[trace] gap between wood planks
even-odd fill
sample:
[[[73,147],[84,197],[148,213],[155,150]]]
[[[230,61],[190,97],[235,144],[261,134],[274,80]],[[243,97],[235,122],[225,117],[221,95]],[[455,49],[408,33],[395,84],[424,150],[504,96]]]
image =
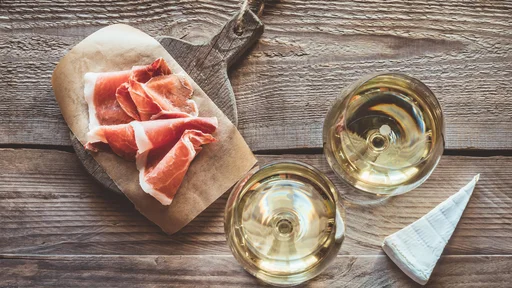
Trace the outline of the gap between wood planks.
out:
[[[150,257],[151,258],[163,257],[184,258],[216,257],[223,258],[231,258],[234,256],[230,254],[211,254],[189,255],[145,254],[68,254],[15,254],[9,253],[1,254],[0,252],[0,259],[9,259],[44,260],[42,259],[51,260],[53,259],[58,260],[65,260],[70,257],[69,261],[75,261],[71,257],[90,258],[108,258],[110,257],[127,258],[133,257],[138,258]],[[441,258],[476,258],[474,257],[482,258],[503,257],[512,258],[512,255],[506,254],[470,254],[466,255],[442,255]],[[376,255],[371,254],[365,255],[366,254],[348,255],[337,254],[336,258],[355,258],[353,257],[362,258],[387,258],[388,256],[384,254]]]
[[[494,150],[472,149],[445,149],[443,155],[457,156],[478,157],[509,156],[512,156],[512,150]],[[323,154],[322,148],[296,148],[294,149],[284,149],[262,150],[254,150],[253,153],[257,155],[282,155],[286,154],[307,155]],[[72,146],[52,145],[26,144],[0,144],[0,149],[28,149],[51,150],[63,151],[67,152],[74,153]]]

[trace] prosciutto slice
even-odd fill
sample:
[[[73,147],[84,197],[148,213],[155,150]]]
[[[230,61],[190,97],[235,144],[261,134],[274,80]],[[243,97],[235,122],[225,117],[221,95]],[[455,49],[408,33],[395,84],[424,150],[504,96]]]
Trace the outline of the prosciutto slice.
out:
[[[88,105],[89,117],[89,131],[101,125],[113,125],[127,123],[133,120],[123,109],[116,98],[116,91],[120,85],[127,82],[132,71],[128,70],[124,71],[101,73],[86,73],[84,77],[84,93],[85,99]]]
[[[164,59],[160,58],[148,65],[142,66],[135,66],[130,70],[101,73],[86,73],[84,77],[85,82],[84,89],[85,98],[89,108],[89,131],[101,125],[111,125],[124,124],[134,120],[141,121],[161,118],[165,119],[183,117],[198,116],[197,104],[191,99],[193,90],[189,82],[181,75],[172,73]]]
[[[163,58],[158,58],[152,63],[148,65],[142,66],[133,66],[132,71],[130,78],[131,80],[136,81],[141,83],[145,83],[149,81],[153,77],[164,75],[170,75],[172,72]]]
[[[153,120],[162,116],[169,118],[170,117],[177,117],[172,115],[178,115],[185,113],[194,116],[198,116],[198,109],[195,101],[189,99],[192,97],[193,91],[191,84],[182,75],[176,74],[161,76],[155,77],[148,81],[144,86],[144,90],[148,96],[153,99],[155,104],[162,110],[157,114],[151,117]]]
[[[159,58],[149,65],[143,66],[135,66],[132,68],[130,76],[127,82],[120,86],[116,93],[117,99],[125,111],[135,119],[145,121],[151,119],[152,116],[161,112],[162,108],[156,103],[157,99],[148,95],[144,89],[146,83],[154,77],[161,77],[171,75],[171,71],[167,64],[163,58]],[[182,112],[182,117],[190,116]],[[184,95],[187,99],[191,97],[191,93],[190,95]]]
[[[127,124],[100,126],[88,132],[87,136],[89,141],[85,146],[86,149],[93,151],[105,150],[106,146],[110,148],[116,154],[128,160],[134,160],[137,153],[143,153],[152,149],[168,145],[174,145],[186,130],[198,130],[207,133],[212,133],[216,130],[218,123],[216,117],[189,117],[187,118],[166,119],[140,122],[141,121],[133,121]]]
[[[193,90],[190,84],[182,75],[173,74],[171,75],[164,75],[155,77],[144,83],[139,82],[132,80],[129,81],[128,90],[132,100],[137,109],[140,116],[140,120],[146,121],[151,119],[185,117],[192,116],[194,117],[198,115],[198,109],[195,101],[190,99],[193,93]]]
[[[207,133],[212,133],[218,128],[218,122],[216,117],[192,117],[188,118],[166,119],[141,122],[131,122],[130,124],[134,129],[134,133],[139,154],[140,154],[153,149],[168,145],[173,146],[179,139],[186,130],[198,130]]]
[[[163,205],[170,205],[184,178],[193,159],[202,149],[202,145],[215,142],[215,138],[211,135],[197,130],[186,130],[179,140],[167,153],[162,153],[167,149],[157,149],[140,154],[138,154],[136,162],[139,173],[139,181],[142,188],[145,192],[151,195]]]
[[[116,99],[119,104],[121,107],[125,112],[127,114],[134,119],[140,121],[141,119],[138,110],[137,106],[133,100],[130,93],[130,86],[128,82],[125,82],[118,87],[115,93]]]
[[[88,132],[87,136],[89,142],[85,144],[84,148],[95,152],[108,149],[108,147],[116,154],[128,160],[134,160],[138,149],[136,143],[134,129],[130,124],[119,124],[117,125],[99,126]]]
[[[136,81],[131,80],[125,84],[128,88],[128,95],[129,97],[127,101],[131,101],[135,107],[137,111],[136,112],[139,117],[140,121],[145,121],[150,120],[152,116],[158,114],[163,110],[155,103],[155,100],[148,95],[144,90],[144,84]]]

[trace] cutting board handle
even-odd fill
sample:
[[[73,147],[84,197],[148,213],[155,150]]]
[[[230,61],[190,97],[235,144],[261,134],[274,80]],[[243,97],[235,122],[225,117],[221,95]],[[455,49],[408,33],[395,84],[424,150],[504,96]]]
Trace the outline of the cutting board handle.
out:
[[[246,52],[249,47],[255,43],[262,34],[264,29],[263,25],[256,15],[248,9],[243,14],[242,20],[241,33],[237,34],[235,30],[238,20],[238,14],[232,17],[222,28],[218,33],[205,43],[201,44],[193,44],[183,40],[167,36],[162,36],[157,38],[160,43],[207,94],[232,122],[237,126],[238,124],[238,118],[236,106],[236,99],[228,78],[227,69],[241,57]]]
[[[237,25],[239,23],[238,14],[231,18],[222,28],[219,33],[210,40],[205,46],[218,52],[226,63],[228,68],[240,58],[246,51],[250,47],[257,41],[264,31],[264,26],[257,16],[251,11],[248,9],[244,12],[239,31]],[[237,33],[238,31],[242,33]]]

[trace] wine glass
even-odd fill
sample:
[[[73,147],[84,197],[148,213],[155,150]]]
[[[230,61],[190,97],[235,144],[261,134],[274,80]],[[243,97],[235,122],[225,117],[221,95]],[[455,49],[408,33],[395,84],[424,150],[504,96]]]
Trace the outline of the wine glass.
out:
[[[386,197],[405,193],[419,186],[430,176],[440,159],[444,149],[444,122],[440,104],[429,88],[417,79],[398,73],[387,73],[367,76],[345,88],[326,116],[323,129],[324,153],[329,164],[336,174],[355,188],[355,195],[363,191]]]
[[[335,186],[327,177],[310,165],[296,161],[278,161],[262,167],[251,170],[233,189],[229,197],[225,213],[225,231],[228,244],[235,257],[245,270],[267,283],[280,286],[290,286],[299,284],[312,278],[321,273],[336,256],[344,239],[345,232],[344,209],[340,203]]]

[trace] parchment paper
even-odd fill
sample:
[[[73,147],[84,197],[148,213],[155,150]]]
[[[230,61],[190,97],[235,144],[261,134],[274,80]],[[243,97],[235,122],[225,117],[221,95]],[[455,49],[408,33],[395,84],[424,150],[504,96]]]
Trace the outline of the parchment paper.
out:
[[[206,145],[192,163],[175,198],[170,206],[164,206],[140,188],[138,174],[135,163],[126,161],[116,155],[105,152],[92,153],[94,158],[141,213],[171,235],[187,224],[225,192],[249,170],[257,161],[236,128],[192,79],[186,74],[194,89],[193,99],[198,104],[200,117],[217,116],[220,128],[213,134],[219,142]],[[147,65],[159,57],[163,57],[169,65],[173,73],[185,72],[163,47],[155,39],[141,31],[127,25],[117,24],[102,29],[94,33],[75,46],[58,64],[52,76],[52,85],[64,118],[72,131],[82,144],[86,143],[86,134],[88,130],[88,118],[87,105],[84,99],[84,82],[83,77],[86,72],[104,72],[130,69],[135,65]]]

